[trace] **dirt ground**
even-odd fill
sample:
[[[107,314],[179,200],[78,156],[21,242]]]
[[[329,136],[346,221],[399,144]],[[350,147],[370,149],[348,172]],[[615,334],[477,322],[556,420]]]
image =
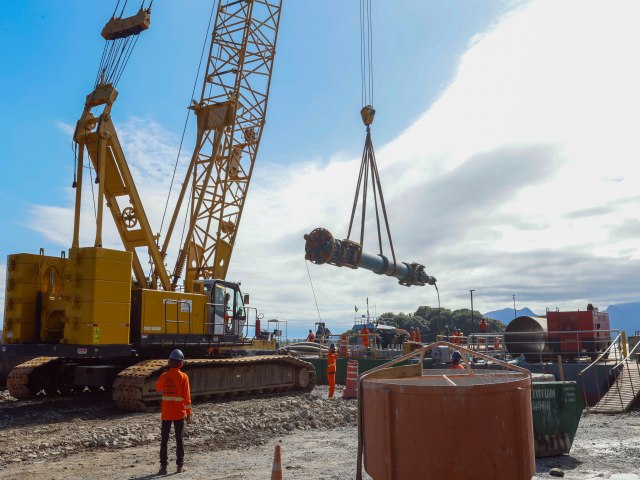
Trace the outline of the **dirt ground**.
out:
[[[274,396],[260,399],[241,399],[195,405],[194,423],[186,428],[185,439],[187,472],[175,475],[175,466],[170,464],[169,477],[184,480],[225,479],[270,479],[275,444],[281,444],[284,479],[355,479],[357,438],[356,429],[356,401],[326,400],[327,387],[318,387],[311,394]],[[158,412],[127,414],[117,411],[106,394],[85,394],[71,398],[16,402],[3,391],[0,395],[0,478],[40,480],[108,479],[115,478],[143,480],[154,478],[158,469],[159,425]],[[584,479],[640,480],[640,410],[622,415],[612,416],[584,415],[570,455],[537,459],[535,480],[551,478],[550,468],[560,468],[568,479]],[[488,473],[487,479],[496,478]]]

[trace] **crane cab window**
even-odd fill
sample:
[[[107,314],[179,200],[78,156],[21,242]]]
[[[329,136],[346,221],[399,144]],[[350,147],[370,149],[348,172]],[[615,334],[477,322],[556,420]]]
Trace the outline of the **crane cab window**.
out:
[[[227,313],[227,309],[224,307],[228,307],[228,302],[225,303],[226,292],[226,288],[222,285],[216,283],[213,295],[213,302],[215,306],[216,315],[219,317],[224,317],[225,313]]]
[[[221,284],[216,284],[213,294],[213,304],[215,304],[216,314],[221,317],[226,314],[231,318],[245,318],[244,304],[241,292],[239,290],[227,287]]]
[[[235,301],[234,306],[235,318],[240,319],[245,319],[245,311],[244,306],[243,297],[240,291],[239,290],[235,290]]]

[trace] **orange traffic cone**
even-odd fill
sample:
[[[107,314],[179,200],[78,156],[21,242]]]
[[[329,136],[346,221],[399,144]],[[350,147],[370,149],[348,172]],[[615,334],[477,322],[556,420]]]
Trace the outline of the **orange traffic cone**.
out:
[[[347,399],[350,398],[357,398],[358,394],[358,362],[355,360],[349,360],[347,364],[347,372],[346,385],[343,391],[343,398]]]
[[[280,445],[276,445],[275,450],[272,471],[271,480],[283,480],[283,475],[281,461],[281,452]]]

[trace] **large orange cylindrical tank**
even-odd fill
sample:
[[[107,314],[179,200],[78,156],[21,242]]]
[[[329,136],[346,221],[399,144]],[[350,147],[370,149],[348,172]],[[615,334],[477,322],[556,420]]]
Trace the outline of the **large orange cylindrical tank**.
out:
[[[535,455],[534,451],[530,376],[525,373],[475,370],[473,375],[460,370],[428,370],[424,376],[393,379],[364,379],[362,395],[364,453],[365,470],[376,480],[447,479],[482,480],[530,480],[535,473]]]

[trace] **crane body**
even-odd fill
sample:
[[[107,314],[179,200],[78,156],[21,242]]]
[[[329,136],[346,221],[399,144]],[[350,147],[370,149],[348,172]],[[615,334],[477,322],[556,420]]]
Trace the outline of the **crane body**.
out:
[[[48,395],[97,388],[113,389],[113,399],[122,409],[141,410],[160,400],[153,387],[172,349],[181,348],[189,360],[184,369],[191,379],[193,397],[284,390],[312,390],[316,380],[312,365],[289,357],[274,355],[275,342],[262,335],[258,313],[238,284],[225,280],[264,124],[282,0],[252,0],[218,5],[200,101],[192,105],[197,121],[196,146],[162,248],[159,234],[154,234],[110,115],[118,94],[113,81],[115,69],[107,65],[87,98],[73,137],[77,147],[76,191],[73,237],[68,255],[20,254],[8,255],[5,321],[0,358],[0,383],[5,376],[10,393],[17,398],[27,398],[44,390]],[[85,150],[95,172],[98,186],[94,246],[80,246],[82,187]],[[112,18],[103,29],[103,38],[122,42],[150,26],[150,10],[142,9],[131,18]],[[173,272],[169,272],[164,264],[184,199],[189,201],[185,232]],[[112,215],[124,250],[103,248],[102,235],[105,205]],[[151,265],[150,275],[145,274],[139,251],[145,248]],[[177,285],[186,266],[183,287]],[[243,351],[253,356],[233,357]]]

